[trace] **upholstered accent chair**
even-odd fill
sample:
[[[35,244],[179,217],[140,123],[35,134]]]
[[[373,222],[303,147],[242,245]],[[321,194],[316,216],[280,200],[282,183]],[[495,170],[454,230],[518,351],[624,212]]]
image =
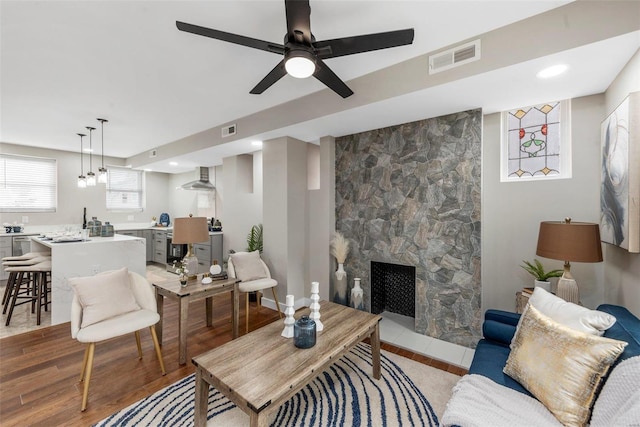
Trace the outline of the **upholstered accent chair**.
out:
[[[149,328],[162,373],[166,374],[161,351],[154,326],[160,319],[152,286],[142,275],[123,269],[100,273],[94,276],[68,279],[74,290],[71,312],[71,337],[86,344],[80,379],[84,384],[81,412],[87,408],[89,384],[91,376],[96,343],[134,332],[138,349],[138,356],[142,360],[142,350],[139,331],[145,328]]]

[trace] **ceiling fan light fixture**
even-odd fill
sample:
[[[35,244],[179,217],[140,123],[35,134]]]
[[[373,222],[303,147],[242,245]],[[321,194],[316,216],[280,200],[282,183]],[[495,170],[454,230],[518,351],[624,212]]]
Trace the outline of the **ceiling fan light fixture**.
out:
[[[313,55],[305,50],[293,50],[288,53],[285,63],[285,68],[288,74],[296,78],[308,78],[314,74],[316,67]]]

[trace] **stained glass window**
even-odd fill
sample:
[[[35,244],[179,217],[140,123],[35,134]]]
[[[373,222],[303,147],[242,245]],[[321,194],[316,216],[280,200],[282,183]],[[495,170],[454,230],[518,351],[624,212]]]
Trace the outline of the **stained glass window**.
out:
[[[552,179],[567,178],[571,177],[570,150],[570,101],[556,101],[537,105],[514,109],[503,113],[502,117],[503,123],[501,181],[521,181],[539,179]]]

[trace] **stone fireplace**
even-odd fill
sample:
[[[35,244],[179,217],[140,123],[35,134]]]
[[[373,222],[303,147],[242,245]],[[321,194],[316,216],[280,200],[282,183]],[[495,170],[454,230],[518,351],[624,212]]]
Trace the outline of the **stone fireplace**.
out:
[[[388,311],[410,317],[415,318],[415,267],[396,264],[371,261],[371,312],[378,315],[384,311]]]
[[[415,267],[415,332],[473,348],[481,336],[480,325],[480,206],[482,110],[472,110],[449,115],[337,138],[335,154],[336,186],[336,228],[350,241],[351,251],[344,265],[351,288],[354,277],[361,277],[366,310],[375,310],[372,292],[371,261]]]

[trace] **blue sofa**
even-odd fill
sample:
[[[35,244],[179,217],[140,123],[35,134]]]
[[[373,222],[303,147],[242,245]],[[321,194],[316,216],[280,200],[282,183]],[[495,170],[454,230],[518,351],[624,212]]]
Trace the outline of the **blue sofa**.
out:
[[[530,396],[529,392],[519,383],[507,375],[503,373],[503,369],[506,364],[510,351],[509,346],[514,335],[520,316],[519,314],[497,310],[486,310],[483,326],[483,339],[478,343],[472,363],[469,370],[469,374],[478,374],[489,378],[495,382]],[[604,333],[604,337],[610,338],[627,342],[628,344],[614,366],[628,358],[640,355],[640,320],[625,308],[617,305],[603,304],[596,309],[611,314],[616,318],[616,323]]]

